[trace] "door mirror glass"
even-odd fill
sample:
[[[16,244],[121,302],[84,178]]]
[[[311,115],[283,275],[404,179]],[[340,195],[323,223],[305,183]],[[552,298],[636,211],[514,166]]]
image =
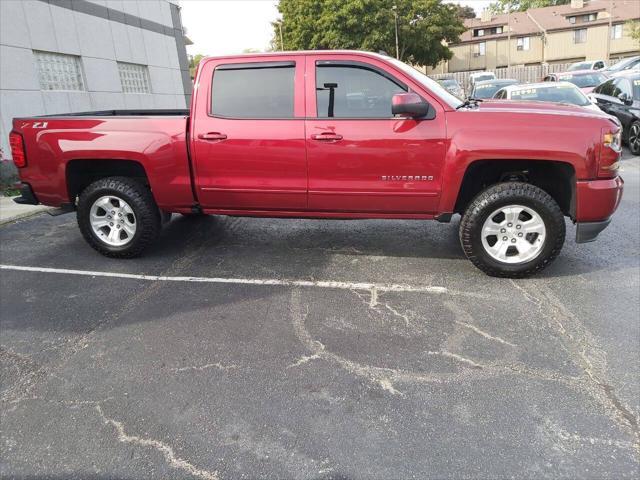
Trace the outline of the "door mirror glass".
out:
[[[426,117],[428,114],[431,106],[415,93],[399,93],[392,96],[392,115],[401,115],[413,118],[417,118]]]

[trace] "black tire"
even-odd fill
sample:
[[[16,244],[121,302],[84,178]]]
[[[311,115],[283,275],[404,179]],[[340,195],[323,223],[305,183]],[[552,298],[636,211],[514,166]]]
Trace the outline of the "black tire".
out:
[[[635,121],[630,125],[629,130],[627,137],[627,143],[632,154],[635,155],[640,155],[640,121]]]
[[[161,232],[161,214],[149,189],[141,183],[133,179],[125,177],[108,177],[96,181],[83,190],[79,197],[77,212],[77,219],[80,230],[84,238],[90,246],[105,256],[117,258],[130,258],[139,255],[155,241]],[[130,241],[124,245],[118,246],[109,245],[99,238],[94,232],[90,222],[90,214],[91,208],[95,201],[101,197],[107,195],[120,198],[129,204],[135,214],[136,228],[135,233]]]
[[[510,278],[522,278],[539,272],[551,263],[558,255],[563,245],[565,238],[565,226],[564,215],[555,200],[543,190],[533,185],[520,182],[506,182],[489,187],[476,196],[469,205],[464,214],[460,224],[459,235],[462,247],[467,258],[478,268],[491,276]],[[506,263],[493,258],[485,249],[482,242],[482,229],[486,220],[495,210],[510,205],[521,205],[534,211],[542,218],[546,232],[544,243],[538,255],[534,258],[528,261],[520,263]]]

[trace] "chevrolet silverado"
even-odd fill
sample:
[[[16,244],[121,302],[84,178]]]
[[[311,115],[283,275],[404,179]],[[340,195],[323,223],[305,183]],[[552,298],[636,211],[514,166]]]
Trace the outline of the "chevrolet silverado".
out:
[[[43,204],[76,211],[80,231],[92,248],[109,257],[131,257],[142,253],[158,236],[167,214],[353,219],[432,219],[448,223],[454,214],[460,214],[459,238],[465,255],[489,276],[522,277],[543,269],[558,255],[565,240],[565,216],[576,223],[576,242],[592,241],[607,226],[621,199],[623,184],[618,172],[621,127],[612,117],[577,106],[523,101],[462,101],[416,69],[387,56],[357,51],[312,51],[206,58],[199,64],[189,111],[104,111],[14,119],[9,142],[22,184],[18,203]]]

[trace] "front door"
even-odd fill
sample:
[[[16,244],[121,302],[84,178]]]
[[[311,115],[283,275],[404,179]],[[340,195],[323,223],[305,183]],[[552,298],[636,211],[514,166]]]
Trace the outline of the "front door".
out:
[[[307,170],[304,134],[304,55],[263,58],[241,60],[235,59],[210,61],[205,64],[199,78],[207,82],[198,86],[196,112],[192,112],[192,154],[198,199],[203,208],[225,210],[304,210],[307,203]]]
[[[437,211],[441,185],[441,173],[445,152],[445,125],[441,107],[436,104],[436,118],[417,120],[393,117],[391,110],[393,94],[416,89],[416,85],[399,71],[385,69],[385,63],[369,57],[357,61],[345,60],[339,55],[319,54],[306,57],[306,79],[307,105],[306,138],[309,179],[309,209],[315,211],[389,213],[429,213]]]

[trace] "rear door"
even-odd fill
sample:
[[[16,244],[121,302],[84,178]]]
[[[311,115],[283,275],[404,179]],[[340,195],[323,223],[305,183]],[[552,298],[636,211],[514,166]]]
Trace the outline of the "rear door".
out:
[[[307,171],[304,130],[304,55],[282,56],[233,59],[215,59],[207,62],[199,76],[193,120],[191,141],[198,200],[203,208],[230,210],[304,210],[307,203]]]
[[[345,56],[326,54],[306,56],[306,78],[307,106],[306,137],[309,180],[309,209],[318,211],[396,213],[428,213],[437,211],[441,185],[441,173],[445,152],[445,121],[442,107],[399,71],[392,69],[380,60],[369,57],[356,57],[355,61]],[[418,120],[393,117],[391,110],[393,94],[414,90],[435,107],[435,118]]]

